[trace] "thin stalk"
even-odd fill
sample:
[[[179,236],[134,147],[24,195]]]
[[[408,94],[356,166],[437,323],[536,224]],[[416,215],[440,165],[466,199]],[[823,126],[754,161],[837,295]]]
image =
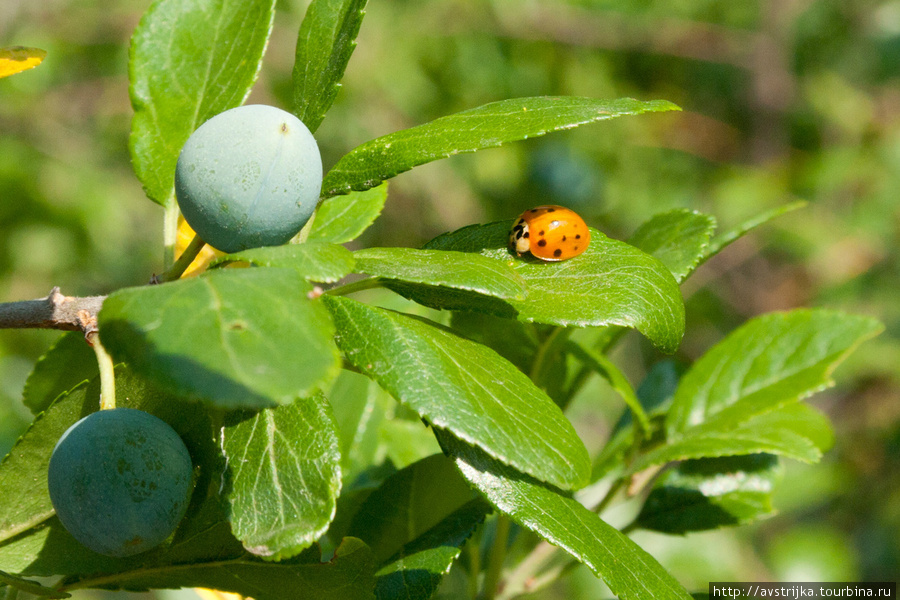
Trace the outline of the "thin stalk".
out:
[[[205,242],[201,239],[199,235],[195,235],[189,245],[177,260],[161,275],[154,277],[151,283],[162,283],[179,279],[185,271],[196,258],[201,250],[205,246]]]
[[[478,589],[478,577],[481,570],[481,537],[480,533],[481,529],[479,528],[479,533],[471,539],[466,545],[467,553],[469,560],[468,593],[469,598],[474,599],[477,597]]]
[[[175,249],[177,240],[178,224],[178,220],[180,212],[177,202],[173,201],[165,208],[164,214],[163,233],[164,254],[163,257],[163,269],[165,271],[171,268],[175,261]]]
[[[549,363],[549,358],[566,343],[569,333],[569,329],[561,327],[556,327],[539,346],[535,355],[529,375],[533,382],[540,387],[539,383],[542,379]]]
[[[505,514],[500,514],[497,519],[497,523],[494,540],[492,545],[485,576],[482,596],[483,600],[494,600],[496,596],[506,556],[509,534],[511,526],[511,520]]]
[[[595,513],[600,514],[603,512],[615,496],[625,484],[625,479],[621,477],[614,482],[599,503],[593,509]]]
[[[98,333],[92,333],[89,340],[93,348],[98,362],[101,386],[100,405],[100,410],[110,410],[116,407],[114,364],[112,358],[107,352],[100,342]]]
[[[540,541],[524,559],[509,573],[506,579],[504,589],[498,600],[506,600],[531,591],[535,575],[559,552],[557,547],[545,541]]]
[[[575,343],[569,343],[566,348],[586,366],[593,369],[607,380],[622,398],[630,410],[634,419],[640,428],[640,432],[644,438],[648,438],[650,434],[650,421],[630,383],[617,366],[604,355]]]

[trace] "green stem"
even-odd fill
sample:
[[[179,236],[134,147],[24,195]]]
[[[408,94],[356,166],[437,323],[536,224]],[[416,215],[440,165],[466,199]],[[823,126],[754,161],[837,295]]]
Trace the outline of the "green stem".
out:
[[[535,384],[539,386],[549,365],[549,359],[566,343],[569,333],[568,328],[558,327],[551,332],[539,346],[533,360],[531,370],[529,376]]]
[[[620,530],[622,534],[627,535],[628,535],[633,531],[638,528],[637,521],[635,521],[637,520],[633,521],[628,525],[624,527]]]
[[[615,496],[624,485],[626,480],[622,477],[619,477],[611,486],[599,503],[594,508],[594,512],[599,515],[603,512]]]
[[[371,277],[369,278],[363,279],[350,283],[332,288],[324,292],[327,294],[343,296],[360,291],[381,287],[383,287],[383,281],[377,277]]]
[[[177,260],[162,274],[154,278],[150,283],[163,283],[179,279],[185,271],[195,259],[206,243],[201,239],[199,235],[195,235],[189,245]]]
[[[478,591],[478,577],[481,570],[481,528],[479,528],[477,533],[472,537],[466,545],[467,553],[469,560],[468,593],[468,597],[472,599],[476,598]]]
[[[98,362],[101,386],[100,405],[100,410],[110,410],[116,407],[114,364],[112,358],[101,344],[98,333],[94,333],[90,335],[90,341],[95,353]]]
[[[494,600],[497,593],[504,563],[506,557],[509,534],[511,526],[511,520],[505,514],[500,514],[497,519],[495,537],[492,545],[484,580],[482,596],[483,600]]]
[[[618,367],[604,355],[575,343],[569,343],[567,349],[586,366],[594,370],[609,381],[612,386],[622,398],[630,410],[640,429],[642,435],[645,439],[650,437],[650,421],[630,383]]]
[[[178,223],[178,219],[180,212],[178,205],[175,201],[171,201],[165,209],[164,215],[163,232],[164,253],[163,258],[163,266],[164,270],[170,269],[175,261],[175,249],[177,241]]]
[[[535,576],[558,552],[557,547],[545,541],[540,541],[524,559],[509,573],[506,579],[503,592],[498,600],[506,600],[532,591],[532,587]]]

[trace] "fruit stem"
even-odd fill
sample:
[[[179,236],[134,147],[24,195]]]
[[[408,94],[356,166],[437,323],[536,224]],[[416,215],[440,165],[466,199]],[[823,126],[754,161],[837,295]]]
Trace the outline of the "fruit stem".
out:
[[[311,232],[313,224],[315,220],[318,211],[318,207],[312,214],[309,219],[298,234],[291,240],[292,243],[296,243],[298,244],[306,242]]]
[[[101,386],[100,405],[100,410],[108,410],[116,408],[114,364],[112,358],[105,349],[100,342],[99,335],[95,332],[90,335],[89,340],[95,352],[99,368]]]
[[[199,235],[195,235],[191,242],[181,255],[170,268],[160,275],[153,278],[150,283],[163,283],[179,279],[181,276],[194,260],[205,245],[205,241],[201,239]]]

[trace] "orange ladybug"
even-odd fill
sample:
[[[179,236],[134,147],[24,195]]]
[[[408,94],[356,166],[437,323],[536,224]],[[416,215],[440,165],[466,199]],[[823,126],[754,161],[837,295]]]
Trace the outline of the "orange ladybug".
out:
[[[590,233],[583,219],[573,211],[561,206],[548,205],[537,207],[524,212],[516,222],[510,233],[509,242],[510,249],[521,255],[529,252],[539,259],[547,261],[560,261],[574,257],[584,252],[590,241]]]

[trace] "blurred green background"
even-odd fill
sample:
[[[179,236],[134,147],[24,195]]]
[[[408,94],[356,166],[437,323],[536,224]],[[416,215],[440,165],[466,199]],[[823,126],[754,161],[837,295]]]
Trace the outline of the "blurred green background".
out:
[[[371,2],[341,94],[317,134],[326,169],[345,152],[368,139],[490,101],[520,96],[561,94],[672,100],[683,112],[631,117],[427,165],[394,179],[384,214],[356,245],[418,246],[437,234],[472,223],[511,218],[535,204],[554,203],[570,206],[612,237],[625,238],[654,213],[681,206],[714,214],[723,227],[800,198],[810,204],[747,236],[701,268],[683,287],[688,309],[687,334],[677,359],[689,362],[746,319],[773,310],[823,305],[882,318],[888,331],[859,350],[835,373],[839,384],[813,401],[835,421],[837,445],[818,466],[790,463],[776,500],[779,515],[751,527],[674,538],[638,533],[635,537],[692,590],[703,591],[709,580],[900,581],[900,249],[900,0],[385,0]],[[148,0],[1,0],[0,45],[33,45],[49,51],[41,67],[0,81],[0,301],[38,298],[57,285],[68,295],[102,294],[121,286],[143,284],[161,265],[162,210],[146,199],[130,168],[127,144],[131,113],[127,89],[128,40]],[[0,449],[5,454],[32,417],[18,400],[29,370],[57,333],[3,330],[0,334]],[[288,107],[295,36],[308,2],[284,0],[280,8],[261,77],[249,101]],[[603,598],[605,588],[585,569],[577,569],[565,580],[535,598]],[[655,356],[634,337],[614,357],[636,384]],[[601,444],[617,414],[610,408],[579,419],[590,448]],[[593,406],[620,406],[611,393]]]

